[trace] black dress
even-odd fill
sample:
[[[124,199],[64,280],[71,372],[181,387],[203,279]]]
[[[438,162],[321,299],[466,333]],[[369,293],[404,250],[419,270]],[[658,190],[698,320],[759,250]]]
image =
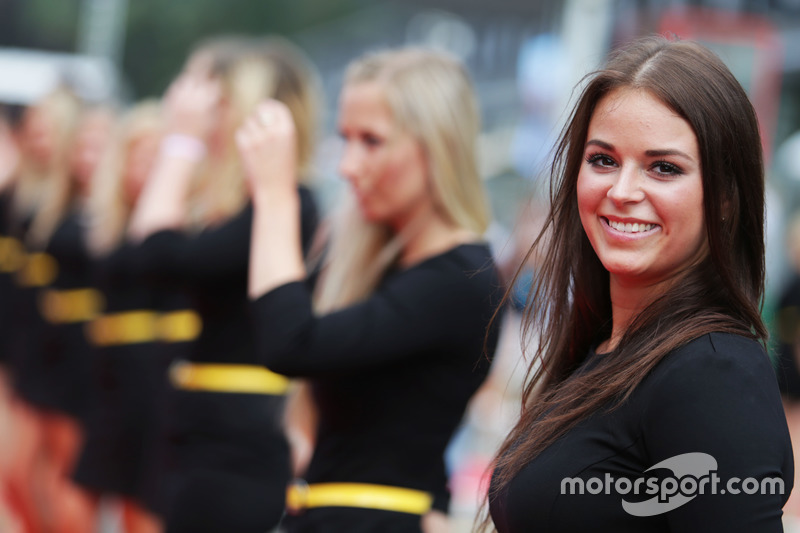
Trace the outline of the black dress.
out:
[[[5,191],[0,194],[0,366],[5,366],[9,363],[11,346],[9,339],[12,333],[11,325],[14,313],[12,302],[15,290],[13,276],[19,265],[19,259],[21,252],[19,241],[11,236],[11,196],[9,191]]]
[[[129,244],[123,244],[108,255],[95,260],[93,270],[95,287],[102,293],[105,303],[105,313],[85,326],[85,333],[94,347],[92,354],[96,400],[88,414],[86,438],[73,477],[80,485],[99,494],[112,494],[138,501],[143,505],[150,506],[153,469],[152,443],[160,433],[159,416],[163,409],[161,402],[165,368],[163,345],[153,326],[158,319],[156,294],[145,286],[136,267],[137,248]]]
[[[281,517],[290,470],[289,449],[281,426],[284,404],[283,395],[225,391],[189,390],[175,387],[169,401],[169,462],[164,503],[166,528],[169,533],[219,531],[263,533],[274,527]],[[194,235],[173,231],[162,231],[152,235],[141,244],[139,260],[141,271],[153,282],[171,282],[185,288],[203,323],[202,333],[188,356],[191,364],[257,365],[252,328],[248,316],[247,283],[253,207],[248,206],[241,213],[224,223]],[[303,248],[308,248],[317,223],[317,213],[310,190],[300,187]]]
[[[798,351],[800,347],[800,275],[795,274],[793,278],[781,294],[776,315],[777,321],[777,340],[775,368],[781,393],[786,397],[795,401],[800,399],[800,369],[798,365]]]
[[[769,533],[783,531],[780,512],[793,486],[793,453],[776,382],[768,357],[758,342],[729,334],[708,334],[667,355],[633,393],[629,400],[610,413],[605,410],[589,417],[529,462],[490,502],[491,515],[499,533],[636,532],[683,532]],[[680,481],[684,493],[671,496],[674,481]],[[584,365],[593,365],[602,355],[590,354]],[[644,474],[646,470],[664,461],[669,463]],[[664,486],[663,501],[657,500],[660,487]],[[762,485],[755,494],[746,494],[757,486]]]
[[[409,268],[388,273],[371,296],[363,302],[323,316],[313,315],[310,289],[304,282],[291,282],[275,288],[252,303],[260,360],[268,367],[285,375],[310,377],[319,416],[316,446],[304,480],[309,484],[346,482],[383,485],[424,491],[433,496],[433,508],[446,511],[449,503],[444,457],[445,448],[461,420],[468,401],[486,377],[497,341],[497,327],[487,333],[487,326],[500,298],[498,275],[487,245],[466,243]],[[402,512],[349,507],[316,507],[285,519],[283,525],[289,532],[420,532],[420,515]]]
[[[10,248],[7,265],[10,276],[8,323],[7,327],[8,335],[5,341],[8,361],[15,393],[29,404],[37,405],[42,397],[47,395],[46,386],[42,379],[45,363],[45,334],[46,324],[39,309],[39,299],[43,289],[54,281],[58,272],[58,267],[54,258],[40,249],[29,244],[27,234],[34,218],[32,214],[24,215],[17,214],[10,217],[9,230],[10,239],[6,241]]]
[[[84,332],[84,326],[101,312],[104,304],[102,296],[96,289],[92,288],[91,263],[84,239],[84,232],[79,213],[71,212],[58,226],[50,239],[45,251],[53,258],[57,273],[54,282],[37,295],[38,309],[43,320],[41,353],[29,355],[41,357],[40,373],[35,379],[39,384],[28,399],[39,408],[66,413],[84,422],[93,397],[92,362],[89,345]]]

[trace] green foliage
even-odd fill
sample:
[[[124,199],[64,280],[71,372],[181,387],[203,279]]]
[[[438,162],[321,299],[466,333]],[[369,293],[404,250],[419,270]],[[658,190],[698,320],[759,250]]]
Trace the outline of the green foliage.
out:
[[[170,81],[178,71],[195,43],[207,37],[220,34],[264,35],[274,33],[291,37],[292,33],[337,17],[368,2],[363,0],[127,0],[126,32],[120,69],[131,86],[132,96],[136,99],[161,95]],[[0,15],[6,15],[0,23],[5,38],[0,37],[0,45],[68,52],[75,52],[79,42],[81,8],[85,0],[0,0]]]
[[[133,86],[135,98],[140,98],[160,95],[177,72],[195,43],[207,37],[220,34],[264,35],[274,33],[285,35],[341,15],[359,4],[358,0],[175,0],[167,2],[160,0],[130,0],[127,24],[127,36],[122,67]]]
[[[35,48],[56,51],[74,51],[76,40],[77,28],[80,9],[80,0],[24,0],[17,5],[15,11],[18,16],[19,36],[24,36],[26,43],[10,43],[14,46]]]

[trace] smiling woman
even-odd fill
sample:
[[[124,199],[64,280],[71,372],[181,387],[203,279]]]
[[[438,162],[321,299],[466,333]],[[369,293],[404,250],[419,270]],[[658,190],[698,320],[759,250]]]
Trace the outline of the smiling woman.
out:
[[[757,119],[744,91],[720,59],[699,44],[653,37],[631,43],[612,54],[604,70],[591,74],[558,144],[553,169],[552,207],[544,231],[533,247],[545,246],[545,258],[527,314],[527,327],[540,335],[520,419],[498,453],[489,496],[491,517],[499,532],[558,531],[782,532],[781,509],[791,490],[793,475],[792,451],[774,374],[763,347],[766,331],[758,312],[764,284],[764,175]],[[774,481],[779,490],[717,492],[710,487],[687,498],[685,488],[704,480],[710,466],[721,482],[748,478]],[[680,488],[657,500],[644,478],[667,467],[673,471],[667,481]],[[587,487],[587,491],[564,491],[565,482]],[[605,481],[610,490],[593,490]],[[630,487],[647,487],[631,495]]]
[[[625,309],[636,308],[662,292],[688,269],[697,264],[708,252],[703,215],[703,189],[697,140],[689,124],[648,92],[640,89],[617,89],[600,101],[589,125],[584,160],[578,175],[577,187],[578,207],[582,225],[595,252],[609,274],[614,320],[629,321],[631,315]],[[609,344],[601,344],[600,350],[612,349],[619,339],[612,339]]]

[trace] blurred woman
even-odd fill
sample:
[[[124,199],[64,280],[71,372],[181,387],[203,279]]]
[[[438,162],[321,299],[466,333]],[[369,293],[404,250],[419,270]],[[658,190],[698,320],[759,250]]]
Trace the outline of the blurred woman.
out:
[[[277,101],[265,102],[239,132],[238,142],[253,189],[254,211],[249,292],[260,363],[285,375],[310,377],[318,417],[315,450],[303,479],[292,487],[287,501],[290,515],[283,524],[287,531],[410,532],[440,528],[449,499],[443,454],[470,398],[486,375],[496,343],[496,330],[486,339],[486,327],[496,307],[493,297],[499,282],[488,245],[480,240],[490,218],[475,156],[479,119],[472,86],[463,65],[446,55],[414,48],[367,55],[349,66],[339,106],[339,130],[345,144],[339,170],[351,186],[353,200],[333,228],[327,256],[313,297],[303,260],[298,217],[300,202],[295,188],[296,128],[289,111]]]
[[[10,328],[13,315],[13,308],[9,303],[15,291],[12,274],[14,269],[16,242],[9,234],[10,228],[11,203],[14,181],[20,156],[12,121],[4,108],[0,107],[0,303],[0,360],[0,434],[10,435],[15,431],[13,403],[14,399],[7,367],[9,352],[7,342],[12,332]],[[11,467],[13,455],[13,439],[1,439],[0,444],[0,530],[16,533],[22,528],[16,512],[10,503],[7,492],[7,477]]]
[[[114,125],[114,113],[109,107],[97,106],[83,110],[78,124],[70,160],[70,181],[60,197],[53,199],[43,208],[62,213],[44,248],[56,271],[52,282],[38,294],[38,311],[44,322],[41,339],[42,363],[36,381],[40,384],[33,399],[42,422],[43,442],[41,464],[44,476],[42,490],[44,507],[40,511],[42,518],[48,517],[50,531],[81,532],[89,530],[95,519],[91,502],[69,481],[83,436],[83,429],[93,397],[90,349],[84,333],[84,325],[102,311],[102,298],[92,286],[91,264],[85,237],[86,207],[90,192],[90,181]]]
[[[42,289],[55,281],[58,266],[45,250],[56,228],[67,212],[72,190],[70,160],[82,104],[72,91],[62,86],[47,94],[39,101],[25,110],[19,132],[20,160],[14,179],[11,200],[9,228],[4,269],[14,277],[14,290],[11,298],[3,303],[13,309],[6,345],[14,388],[17,395],[24,402],[16,404],[12,468],[9,491],[29,527],[44,527],[52,524],[54,519],[50,492],[46,489],[50,458],[45,446],[42,410],[49,405],[43,400],[48,394],[47,385],[43,379],[48,356],[44,342],[45,323],[40,314],[38,300]]]
[[[130,214],[155,159],[163,130],[160,106],[155,102],[142,102],[126,112],[115,129],[108,148],[91,180],[91,194],[88,205],[88,226],[85,237],[92,259],[91,271],[93,290],[82,294],[82,298],[93,298],[100,302],[102,314],[94,313],[82,332],[93,345],[93,402],[87,418],[87,436],[73,477],[95,503],[102,497],[115,497],[122,500],[127,532],[157,531],[159,522],[147,508],[151,470],[150,443],[159,436],[158,414],[162,406],[156,402],[159,385],[154,376],[159,365],[158,339],[136,324],[153,306],[154,294],[144,289],[135,268],[132,251],[124,239]]]
[[[603,69],[589,76],[556,150],[551,208],[545,228],[551,232],[527,312],[528,326],[541,333],[532,378],[525,390],[521,417],[498,454],[489,497],[491,517],[499,532],[557,531],[638,532],[782,532],[781,515],[793,483],[792,449],[775,377],[763,345],[767,334],[759,309],[764,289],[764,171],[758,123],[745,91],[720,59],[700,44],[654,37],[628,43],[612,54]]]
[[[307,177],[312,149],[315,112],[313,75],[309,63],[289,43],[273,39],[250,42],[233,57],[213,57],[203,72],[193,60],[171,87],[165,99],[169,133],[163,142],[158,162],[136,211],[130,235],[140,242],[142,271],[154,281],[184,287],[202,318],[202,332],[187,359],[171,369],[174,391],[170,404],[170,449],[172,460],[167,487],[165,516],[167,532],[264,532],[274,527],[281,517],[289,475],[289,451],[280,423],[288,380],[256,365],[254,336],[249,326],[246,292],[252,209],[234,139],[235,132],[261,99],[273,97],[286,103],[303,131],[295,147],[300,156],[294,165],[295,176]],[[297,218],[306,246],[316,226],[316,213],[310,191],[295,180],[293,188],[302,199]]]

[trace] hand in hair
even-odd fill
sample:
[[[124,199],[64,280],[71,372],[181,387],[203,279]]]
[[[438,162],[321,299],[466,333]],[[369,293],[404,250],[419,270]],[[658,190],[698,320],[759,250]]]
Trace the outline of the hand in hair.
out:
[[[216,110],[220,102],[221,89],[219,81],[209,77],[190,73],[186,73],[179,76],[170,86],[164,98],[165,114],[168,133],[190,136],[202,140],[206,140],[215,125],[217,118]]]
[[[297,146],[295,125],[290,110],[282,103],[275,100],[266,100],[260,104],[237,132],[236,139],[251,194],[254,199],[261,194],[278,189],[282,191],[295,191],[297,184]]]

